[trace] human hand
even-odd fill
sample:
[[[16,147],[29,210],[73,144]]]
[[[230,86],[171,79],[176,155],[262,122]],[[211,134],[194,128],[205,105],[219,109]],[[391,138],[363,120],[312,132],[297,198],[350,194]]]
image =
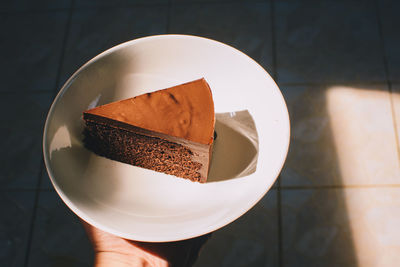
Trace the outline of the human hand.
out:
[[[181,267],[192,266],[198,255],[199,250],[209,238],[210,234],[182,241],[158,243],[153,243],[134,241],[121,238],[105,232],[92,226],[86,222],[82,221],[84,227],[93,246],[95,254],[95,267],[111,266],[116,267],[125,267],[129,266],[142,267]]]

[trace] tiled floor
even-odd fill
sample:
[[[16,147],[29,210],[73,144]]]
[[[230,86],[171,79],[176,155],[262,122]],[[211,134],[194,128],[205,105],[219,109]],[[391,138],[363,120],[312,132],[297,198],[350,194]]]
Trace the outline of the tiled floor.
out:
[[[41,149],[42,130],[47,111],[54,96],[68,77],[82,64],[104,50],[124,41],[155,34],[176,33],[200,35],[227,43],[247,53],[273,75],[285,96],[291,117],[291,145],[287,161],[276,186],[249,212],[233,223],[215,232],[204,248],[195,266],[373,266],[396,267],[400,261],[400,145],[400,33],[400,2],[393,0],[327,0],[323,1],[269,0],[262,1],[196,0],[109,1],[79,0],[47,1],[7,0],[0,4],[0,27],[2,35],[0,42],[1,72],[0,101],[1,149],[0,202],[0,266],[91,266],[93,253],[78,219],[66,208],[52,188],[43,165]]]

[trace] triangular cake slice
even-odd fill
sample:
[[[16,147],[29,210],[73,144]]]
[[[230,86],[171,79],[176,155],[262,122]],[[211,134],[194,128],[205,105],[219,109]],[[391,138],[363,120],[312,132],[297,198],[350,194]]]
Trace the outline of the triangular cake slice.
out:
[[[85,122],[84,139],[85,146],[97,154],[111,159],[156,171],[189,179],[193,181],[206,182],[210,165],[214,135],[215,116],[214,111],[214,105],[210,88],[205,79],[201,79],[183,84],[100,106],[88,110],[83,113],[83,118]]]

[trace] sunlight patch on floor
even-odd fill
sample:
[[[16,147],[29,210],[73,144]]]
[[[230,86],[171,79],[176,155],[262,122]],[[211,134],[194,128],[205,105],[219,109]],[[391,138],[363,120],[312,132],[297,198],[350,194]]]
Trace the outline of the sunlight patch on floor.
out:
[[[400,188],[397,186],[400,180],[400,171],[398,154],[389,94],[388,90],[382,90],[336,86],[328,89],[326,96],[327,109],[343,184],[364,187],[360,188],[345,188],[344,193],[349,222],[357,261],[359,265],[364,267],[375,266],[395,266],[400,260],[400,233],[397,226],[400,222]],[[372,189],[372,185],[378,185]]]

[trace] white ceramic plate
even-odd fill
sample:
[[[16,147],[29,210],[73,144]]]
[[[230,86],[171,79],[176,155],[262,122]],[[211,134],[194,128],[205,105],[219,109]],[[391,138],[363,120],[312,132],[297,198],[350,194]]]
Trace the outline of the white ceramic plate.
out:
[[[45,124],[43,145],[45,162],[51,180],[57,192],[69,208],[85,221],[103,230],[128,239],[156,242],[182,240],[211,232],[233,221],[245,213],[261,199],[274,183],[285,161],[289,143],[289,118],[284,100],[277,86],[265,70],[253,60],[238,50],[219,42],[204,38],[184,35],[161,35],[138,39],[113,47],[91,60],[82,67],[67,81],[52,104]],[[204,76],[211,87],[215,104],[217,138],[215,144],[209,180],[205,185],[102,158],[85,149],[82,144],[82,112],[90,107],[187,82]]]

